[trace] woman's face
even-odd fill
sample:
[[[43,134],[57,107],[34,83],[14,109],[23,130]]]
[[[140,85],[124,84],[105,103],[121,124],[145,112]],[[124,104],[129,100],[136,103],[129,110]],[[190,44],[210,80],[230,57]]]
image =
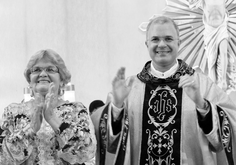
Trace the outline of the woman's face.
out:
[[[34,93],[39,93],[44,96],[47,94],[49,89],[50,83],[54,83],[55,87],[55,93],[57,96],[59,89],[60,85],[62,85],[62,80],[61,82],[59,71],[58,73],[58,68],[51,62],[49,58],[45,57],[36,62],[38,63],[36,63],[31,69],[30,80],[30,85]]]

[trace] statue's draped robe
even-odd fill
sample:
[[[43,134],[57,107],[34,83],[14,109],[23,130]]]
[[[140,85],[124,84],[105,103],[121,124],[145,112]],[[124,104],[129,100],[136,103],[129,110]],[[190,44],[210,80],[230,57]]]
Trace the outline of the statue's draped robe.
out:
[[[228,94],[232,91],[236,91],[236,68],[235,70],[236,65],[235,64],[236,60],[235,55],[234,48],[232,45],[232,40],[231,42],[231,46],[229,41],[233,39],[232,32],[230,37],[229,33],[229,29],[233,27],[229,26],[229,20],[232,24],[232,20],[233,16],[231,14],[231,20],[226,6],[225,10],[220,9],[217,11],[213,11],[219,13],[224,16],[224,17],[221,24],[217,27],[213,27],[208,24],[206,20],[206,17],[203,11],[202,19],[204,26],[203,37],[206,60],[204,60],[204,64],[200,64],[200,66],[194,66],[196,67],[200,67],[200,69],[212,79],[212,81],[216,83],[222,88],[222,82],[226,79],[227,88],[226,91]],[[189,3],[189,8],[193,10],[199,8],[204,11],[204,10],[208,10],[204,1],[205,0],[190,0]],[[225,53],[227,54],[223,54],[218,51],[220,51],[220,47],[219,47],[222,41],[227,43],[224,48],[221,49],[227,52]],[[224,72],[224,68],[226,69],[226,73]],[[225,64],[224,61],[228,61]],[[205,61],[206,61],[206,65],[205,66]],[[221,5],[225,5],[227,4],[223,4]],[[222,40],[227,40],[225,41]]]
[[[225,64],[222,64],[222,59],[225,58],[227,59],[228,61],[227,53],[225,57],[225,55],[219,53],[219,46],[220,44],[224,39],[228,41],[228,37],[229,37],[227,29],[227,21],[228,17],[226,13],[223,23],[220,26],[216,27],[209,26],[205,21],[204,16],[203,18],[203,22],[205,26],[204,35],[204,41],[207,59],[208,72],[208,76],[215,82],[221,82],[223,78],[223,68],[228,67],[226,66],[222,66]],[[227,50],[227,47],[225,47],[225,50]]]

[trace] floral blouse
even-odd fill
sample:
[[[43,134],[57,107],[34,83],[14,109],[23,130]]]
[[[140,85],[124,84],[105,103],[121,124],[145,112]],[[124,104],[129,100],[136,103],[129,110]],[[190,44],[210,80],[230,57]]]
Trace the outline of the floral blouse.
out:
[[[0,131],[0,165],[11,165],[79,165],[90,160],[95,156],[96,148],[96,142],[93,125],[88,112],[82,104],[77,102],[73,103],[64,103],[54,109],[55,114],[62,119],[62,123],[57,134],[56,134],[49,124],[43,119],[40,130],[35,134],[29,134],[32,129],[30,126],[32,113],[34,109],[33,104],[33,100],[27,102],[18,104],[14,103],[5,108],[3,116],[3,121],[1,127],[2,131]]]

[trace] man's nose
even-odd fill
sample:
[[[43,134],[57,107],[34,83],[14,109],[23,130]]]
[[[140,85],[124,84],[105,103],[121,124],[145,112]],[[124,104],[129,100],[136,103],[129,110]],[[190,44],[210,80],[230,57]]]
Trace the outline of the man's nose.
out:
[[[158,45],[159,47],[163,47],[167,45],[166,44],[164,40],[162,39],[161,39]]]

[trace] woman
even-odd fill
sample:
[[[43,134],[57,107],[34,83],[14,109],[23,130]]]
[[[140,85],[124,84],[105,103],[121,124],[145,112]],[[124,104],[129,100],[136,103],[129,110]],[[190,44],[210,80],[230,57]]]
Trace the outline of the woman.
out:
[[[32,56],[24,72],[25,77],[28,82],[32,92],[33,99],[27,102],[18,104],[14,103],[5,108],[2,125],[3,132],[0,141],[0,164],[9,165],[17,164],[24,165],[79,165],[94,157],[96,149],[96,141],[94,133],[94,129],[88,112],[82,103],[75,102],[71,103],[68,101],[64,101],[61,97],[64,93],[63,89],[68,82],[70,82],[71,76],[62,59],[57,53],[51,50],[41,50]]]

